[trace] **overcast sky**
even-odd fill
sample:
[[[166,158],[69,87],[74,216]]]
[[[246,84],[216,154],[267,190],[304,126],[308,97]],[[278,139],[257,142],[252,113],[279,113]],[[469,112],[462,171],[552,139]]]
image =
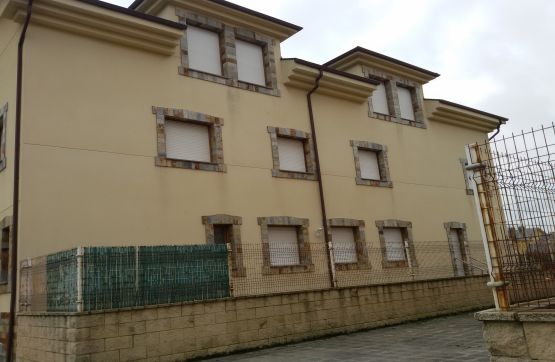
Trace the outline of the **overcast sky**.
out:
[[[322,63],[356,46],[361,46],[441,74],[439,78],[424,87],[426,98],[442,98],[510,118],[503,135],[555,122],[555,93],[552,89],[555,83],[555,0],[466,0],[462,1],[446,0],[232,0],[232,2],[299,25],[304,29],[282,44],[282,57],[297,57],[318,63]],[[109,0],[115,4],[126,6],[133,2],[129,0]]]

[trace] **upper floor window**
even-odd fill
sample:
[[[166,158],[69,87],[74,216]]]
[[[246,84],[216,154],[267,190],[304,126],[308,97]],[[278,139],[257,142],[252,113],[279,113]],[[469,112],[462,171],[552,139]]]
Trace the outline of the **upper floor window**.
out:
[[[200,170],[226,172],[223,156],[223,146],[222,133],[223,119],[205,114],[184,110],[153,107],[153,112],[156,116],[158,155],[156,159],[156,165],[162,167],[173,167]]]
[[[181,42],[181,64],[178,72],[183,75],[242,89],[275,96],[280,96],[277,79],[275,46],[276,40],[262,34],[254,32],[248,29],[224,23],[220,21],[182,9],[176,7],[176,13],[180,23],[187,24],[187,30]]]
[[[273,165],[272,174],[275,177],[309,180],[316,180],[315,162],[314,157],[312,138],[310,134],[299,130],[273,127],[268,127],[268,131],[270,135]]]
[[[263,52],[263,48],[259,45],[237,39],[236,42],[236,53],[237,61],[238,79],[241,81],[262,86],[266,86]]]
[[[385,82],[381,82],[373,93],[372,96],[372,105],[374,113],[377,113],[385,115],[390,115],[389,102],[388,103],[387,91],[386,87]]]
[[[217,32],[208,30],[193,26],[187,26],[188,57],[189,67],[192,69],[220,76],[222,75],[222,71],[220,49],[220,36]]]
[[[386,146],[364,141],[351,140],[350,142],[353,149],[354,160],[355,164],[356,182],[357,185],[391,187],[393,186],[390,176],[387,153],[387,148]]]
[[[397,86],[397,92],[399,101],[400,115],[401,118],[406,120],[413,121],[415,120],[415,114],[414,110],[412,93],[411,89],[401,86]]]
[[[6,154],[7,132],[7,114],[8,106],[6,103],[0,110],[0,171],[6,168]]]

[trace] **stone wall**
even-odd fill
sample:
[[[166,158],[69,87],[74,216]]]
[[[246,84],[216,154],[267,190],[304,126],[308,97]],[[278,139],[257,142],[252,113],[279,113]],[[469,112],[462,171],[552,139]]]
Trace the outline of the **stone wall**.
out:
[[[144,308],[90,313],[53,314],[19,313],[17,321],[17,360],[22,361],[174,361],[292,342],[333,334],[349,332],[424,318],[481,308],[492,304],[491,291],[486,288],[486,277],[468,277],[340,289],[334,289],[245,298],[235,298],[210,302],[167,305]]]
[[[484,337],[493,362],[516,362],[539,361],[544,362],[555,361],[555,309],[542,309],[513,312],[503,312],[491,310],[476,313],[475,318],[484,322]]]

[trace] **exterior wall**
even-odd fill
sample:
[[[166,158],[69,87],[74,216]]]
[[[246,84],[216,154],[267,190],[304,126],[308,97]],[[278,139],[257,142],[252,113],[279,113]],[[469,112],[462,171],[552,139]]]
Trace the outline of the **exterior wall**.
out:
[[[476,313],[475,318],[484,322],[484,338],[491,356],[491,361],[496,362],[555,361],[555,312],[552,308],[547,310],[532,310],[520,312],[501,312],[492,310]]]
[[[8,104],[6,131],[7,129],[6,146],[6,168],[0,171],[0,221],[12,215],[13,181],[13,172],[15,124],[16,96],[17,43],[19,38],[20,25],[0,18],[0,108]],[[0,287],[0,311],[3,312],[9,310],[9,294],[6,294],[4,288]]]
[[[143,309],[87,314],[50,315],[42,314],[23,314],[18,317],[18,361],[124,361],[135,360],[158,361],[174,361],[292,342],[333,334],[348,332],[394,324],[400,322],[470,310],[491,304],[491,292],[485,287],[486,277],[473,277],[391,285],[318,291],[226,300],[195,304],[169,305]]]

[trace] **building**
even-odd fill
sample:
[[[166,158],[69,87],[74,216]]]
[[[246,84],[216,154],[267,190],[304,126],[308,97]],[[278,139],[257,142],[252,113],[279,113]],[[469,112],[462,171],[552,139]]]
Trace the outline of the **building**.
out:
[[[269,278],[256,292],[272,293],[316,287],[330,288],[330,278],[319,278],[315,286],[309,274],[329,275],[322,209],[325,204],[334,264],[337,284],[356,285],[358,280],[381,282],[390,275],[398,282],[412,280],[420,272],[439,277],[471,276],[475,258],[482,261],[481,236],[472,192],[464,171],[464,145],[486,138],[487,134],[506,122],[505,118],[443,100],[424,98],[423,85],[440,76],[434,72],[358,47],[322,65],[299,59],[282,59],[279,44],[302,29],[297,26],[221,0],[143,0],[126,9],[93,0],[36,0],[24,44],[22,95],[18,254],[16,263],[80,246],[122,246],[219,243],[231,244],[238,295],[250,295],[248,278]],[[8,264],[12,231],[17,83],[17,43],[26,17],[26,0],[0,0],[0,119],[2,143],[0,158],[0,219],[3,230],[0,311],[9,312]],[[443,244],[442,255],[423,252],[430,242]],[[246,257],[249,252],[262,258]]]

